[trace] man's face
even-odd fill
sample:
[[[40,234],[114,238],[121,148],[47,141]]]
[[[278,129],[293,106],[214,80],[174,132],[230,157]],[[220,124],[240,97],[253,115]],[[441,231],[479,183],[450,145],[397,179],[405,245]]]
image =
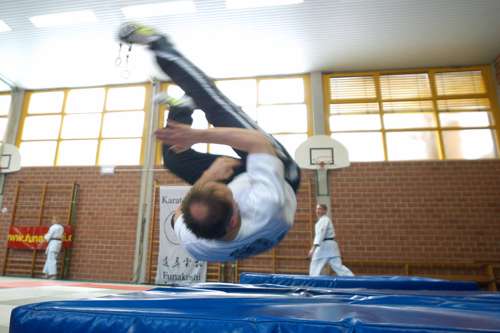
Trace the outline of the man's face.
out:
[[[322,208],[322,207],[318,205],[317,207],[316,205],[316,213],[317,217],[320,217],[326,214],[326,210]]]

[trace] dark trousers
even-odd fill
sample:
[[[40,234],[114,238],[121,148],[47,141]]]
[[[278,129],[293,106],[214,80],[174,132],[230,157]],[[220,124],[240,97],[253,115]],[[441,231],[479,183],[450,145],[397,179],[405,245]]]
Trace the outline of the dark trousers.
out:
[[[300,184],[300,169],[293,159],[279,142],[273,137],[262,130],[245,112],[226,97],[204,73],[187,59],[168,42],[164,37],[149,46],[155,55],[157,63],[165,74],[191,97],[195,103],[204,113],[209,123],[216,127],[231,127],[258,130],[265,134],[273,145],[277,153],[278,158],[285,164],[285,179],[296,192]],[[190,149],[181,153],[176,153],[170,150],[170,146],[164,144],[162,148],[165,167],[190,184],[194,184],[216,159],[219,155],[196,152]],[[171,106],[168,119],[188,124],[192,123],[191,110],[184,110]],[[235,150],[242,160],[241,166],[236,169],[233,177],[247,170],[245,164],[247,153]]]

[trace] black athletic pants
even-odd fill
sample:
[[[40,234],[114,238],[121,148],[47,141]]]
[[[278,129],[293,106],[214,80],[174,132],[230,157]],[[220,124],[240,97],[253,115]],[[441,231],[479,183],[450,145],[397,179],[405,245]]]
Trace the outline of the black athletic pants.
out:
[[[195,103],[204,113],[209,123],[216,127],[232,127],[259,130],[267,136],[275,148],[278,156],[285,166],[285,179],[296,192],[300,184],[300,169],[293,159],[279,142],[273,137],[265,132],[245,113],[236,105],[227,98],[204,73],[187,59],[169,43],[167,39],[163,37],[150,45],[150,49],[154,52],[158,64],[165,74],[187,94],[193,99]],[[163,144],[163,151],[164,166],[189,184],[194,184],[216,159],[219,155],[196,152],[192,149],[179,153],[169,150],[170,146]],[[171,106],[168,119],[192,125],[191,110],[182,110]],[[235,150],[242,160],[241,166],[236,169],[233,177],[245,171],[245,162],[247,154],[241,151]]]

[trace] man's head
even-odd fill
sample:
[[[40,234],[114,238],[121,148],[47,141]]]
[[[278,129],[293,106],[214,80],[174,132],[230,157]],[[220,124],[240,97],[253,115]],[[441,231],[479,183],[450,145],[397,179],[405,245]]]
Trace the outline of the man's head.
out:
[[[191,190],[186,196],[182,202],[181,208],[186,226],[199,238],[212,239],[220,239],[224,237],[230,228],[234,226],[235,222],[239,218],[236,205],[233,198],[231,190],[224,184],[216,182],[208,182],[202,186],[194,187]]]
[[[318,218],[326,214],[328,210],[327,206],[324,204],[318,204],[316,207],[316,214]]]
[[[51,223],[52,224],[57,224],[58,223],[57,220],[56,216],[52,216]]]

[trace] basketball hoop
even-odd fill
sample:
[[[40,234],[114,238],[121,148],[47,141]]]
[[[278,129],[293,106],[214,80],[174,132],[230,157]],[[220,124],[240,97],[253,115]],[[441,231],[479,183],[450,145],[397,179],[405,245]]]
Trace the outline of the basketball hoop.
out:
[[[20,164],[21,158],[20,153],[16,146],[9,144],[4,143],[0,143],[0,173],[9,173],[18,171],[22,168]]]
[[[333,156],[331,154],[327,155],[319,155],[312,157],[311,158],[311,164],[315,165],[317,166],[317,170],[327,170],[332,167],[334,166]]]
[[[319,167],[316,171],[317,189],[317,195],[324,196],[329,195],[328,182],[328,170],[327,166],[333,165],[332,159],[327,156],[318,156],[313,163]]]
[[[316,135],[309,138],[296,149],[295,158],[301,168],[316,170],[316,196],[329,196],[329,189],[328,172],[329,170],[345,168],[350,165],[347,149],[339,142],[326,135]]]
[[[300,167],[307,169],[323,170],[338,169],[347,167],[351,164],[349,162],[347,149],[339,142],[328,136],[322,135],[318,135],[309,138],[298,147],[295,153],[295,158]]]

